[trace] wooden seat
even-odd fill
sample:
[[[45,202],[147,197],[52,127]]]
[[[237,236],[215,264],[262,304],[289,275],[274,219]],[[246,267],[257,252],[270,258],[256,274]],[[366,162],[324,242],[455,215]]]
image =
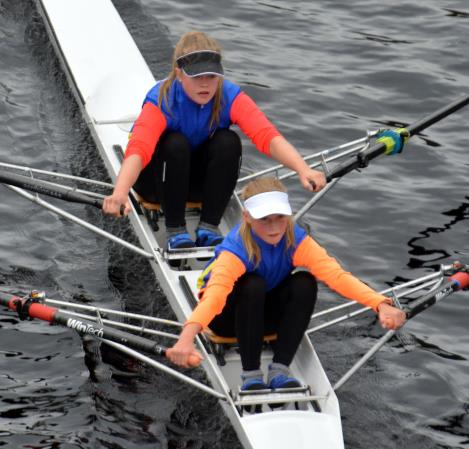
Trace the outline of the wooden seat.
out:
[[[222,345],[226,345],[235,344],[238,342],[237,341],[236,337],[226,337],[220,336],[216,334],[211,330],[207,328],[204,332],[204,334],[212,343]],[[271,342],[277,339],[277,334],[269,334],[264,336],[264,342]]]
[[[161,204],[149,202],[147,201],[137,193],[135,193],[135,196],[139,204],[144,208],[148,210],[162,212],[162,208]],[[186,205],[186,209],[201,209],[202,207],[202,203],[200,202],[187,202]]]

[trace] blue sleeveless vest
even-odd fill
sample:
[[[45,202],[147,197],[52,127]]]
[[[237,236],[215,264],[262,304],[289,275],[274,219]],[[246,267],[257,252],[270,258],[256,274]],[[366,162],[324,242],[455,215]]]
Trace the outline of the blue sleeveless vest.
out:
[[[241,237],[239,231],[239,223],[228,234],[222,243],[215,248],[215,256],[207,265],[206,269],[202,273],[202,279],[199,279],[199,287],[204,288],[209,280],[211,272],[211,266],[222,251],[229,251],[238,257],[244,264],[248,273],[255,273],[262,277],[266,282],[267,290],[273,289],[291,273],[294,268],[292,260],[297,247],[307,235],[306,231],[296,224],[294,226],[294,247],[285,251],[286,239],[285,235],[277,245],[272,245],[264,241],[253,233],[252,235],[259,247],[261,254],[261,261],[257,267],[254,266],[254,262],[249,259]]]
[[[168,92],[168,105],[164,100],[161,105],[161,109],[167,121],[167,130],[181,132],[188,140],[193,149],[202,144],[217,128],[215,125],[209,130],[209,126],[213,105],[214,99],[205,105],[200,105],[191,100],[185,92],[180,82],[176,80],[172,84]],[[231,125],[230,114],[231,108],[234,100],[240,92],[240,87],[229,81],[224,79],[222,93],[222,106],[220,114],[220,121],[218,129],[226,129]],[[147,94],[143,104],[150,102],[158,107],[159,92],[161,84],[165,80],[160,80]]]

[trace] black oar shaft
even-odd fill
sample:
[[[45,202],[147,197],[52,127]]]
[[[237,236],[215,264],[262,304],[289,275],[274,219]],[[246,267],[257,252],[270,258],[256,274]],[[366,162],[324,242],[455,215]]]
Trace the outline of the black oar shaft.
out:
[[[406,312],[407,319],[410,319],[427,309],[433,305],[438,301],[436,300],[442,299],[457,290],[457,283],[453,281],[449,281],[441,286],[435,291],[429,293],[418,299],[411,304],[411,308]]]
[[[167,348],[158,345],[152,340],[132,334],[116,329],[104,326],[94,322],[82,319],[41,303],[31,302],[29,304],[22,299],[0,291],[0,304],[14,311],[19,311],[23,307],[25,315],[30,318],[36,318],[73,329],[81,335],[91,335],[100,338],[113,341],[130,347],[136,350],[146,352],[150,354],[164,356]],[[22,304],[26,304],[25,308]]]
[[[386,150],[386,146],[383,142],[378,142],[365,151],[356,156],[354,159],[346,161],[336,167],[327,174],[326,178],[328,183],[335,178],[341,177],[353,170],[366,166],[369,161],[384,153]],[[407,127],[406,128],[409,132],[411,136],[419,132],[469,104],[469,95],[466,95],[444,107],[443,107],[426,117],[415,122]]]
[[[454,292],[469,287],[469,274],[465,272],[459,272],[449,278],[450,280],[439,287],[435,290],[430,292],[411,303],[410,308],[406,313],[407,319],[411,319],[415,316]]]
[[[410,125],[406,128],[409,132],[411,136],[418,133],[424,129],[428,127],[460,109],[469,104],[469,95],[466,95],[448,105],[443,107],[426,117]]]
[[[22,188],[34,192],[57,198],[66,201],[91,205],[100,209],[102,208],[103,201],[97,198],[93,198],[78,192],[66,188],[62,186],[54,185],[42,180],[31,178],[30,177],[8,172],[0,171],[0,182]]]
[[[128,346],[136,350],[146,352],[150,354],[165,356],[166,348],[160,346],[151,340],[146,338],[116,329],[104,326],[97,323],[73,316],[65,312],[59,311],[55,314],[54,323],[73,329],[83,336],[85,335],[89,335],[108,340]]]

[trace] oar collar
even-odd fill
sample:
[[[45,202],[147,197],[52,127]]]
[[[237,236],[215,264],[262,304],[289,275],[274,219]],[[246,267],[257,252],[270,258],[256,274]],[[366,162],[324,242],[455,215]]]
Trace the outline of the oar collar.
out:
[[[14,302],[19,319],[23,321],[30,318],[29,310],[32,304],[39,303],[43,303],[45,298],[44,292],[40,292],[35,290],[32,290],[29,295],[23,298],[16,299]]]

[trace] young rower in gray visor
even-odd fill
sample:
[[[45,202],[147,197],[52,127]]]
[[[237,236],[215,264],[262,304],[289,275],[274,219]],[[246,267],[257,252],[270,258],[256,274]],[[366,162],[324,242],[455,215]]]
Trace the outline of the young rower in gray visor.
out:
[[[131,210],[127,195],[132,187],[147,201],[161,203],[164,213],[168,239],[167,244],[168,249],[186,248],[197,246],[215,246],[223,240],[217,227],[235,187],[241,162],[242,147],[240,137],[230,128],[234,123],[250,139],[258,150],[297,172],[303,187],[311,191],[319,191],[325,184],[325,178],[322,172],[310,169],[296,150],[279,132],[260,110],[251,98],[241,90],[239,86],[224,78],[221,49],[215,40],[196,30],[182,36],[174,51],[172,69],[167,78],[157,82],[144,99],[142,110],[133,127],[123,163],[112,195],[105,198],[103,208],[106,213],[119,216],[122,205],[127,215]],[[202,202],[200,221],[194,235],[190,235],[186,227],[185,216],[186,203],[190,202]]]

